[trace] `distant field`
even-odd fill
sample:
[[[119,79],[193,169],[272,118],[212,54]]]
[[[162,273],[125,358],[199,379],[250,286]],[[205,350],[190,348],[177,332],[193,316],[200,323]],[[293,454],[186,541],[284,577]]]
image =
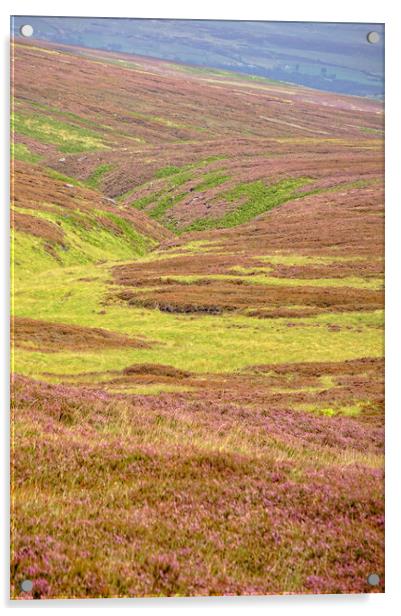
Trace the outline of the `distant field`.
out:
[[[383,518],[383,267],[383,108],[380,103],[261,80],[248,80],[225,71],[189,70],[172,63],[107,52],[54,46],[35,41],[13,48],[12,326],[12,570],[13,598],[21,598],[20,583],[29,578],[35,583],[30,598],[383,592],[384,587]],[[378,572],[381,585],[370,588],[366,577]]]

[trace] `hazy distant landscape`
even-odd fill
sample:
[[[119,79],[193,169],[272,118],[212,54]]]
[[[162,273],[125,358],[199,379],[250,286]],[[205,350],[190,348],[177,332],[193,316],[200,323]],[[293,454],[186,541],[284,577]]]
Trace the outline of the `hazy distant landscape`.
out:
[[[199,66],[210,67],[280,80],[335,92],[380,98],[384,96],[383,62],[384,54],[384,24],[342,24],[318,23],[173,20],[28,17],[37,38],[54,42],[128,53],[153,57]],[[373,30],[382,36],[378,44],[369,44],[366,39],[367,33]],[[18,33],[26,18],[16,17],[13,23],[14,32]]]
[[[383,103],[366,97],[382,93],[382,65],[351,49],[360,26],[339,29],[348,53],[342,58],[329,42],[293,30],[294,47],[283,25],[262,54],[257,50],[270,25],[230,24],[228,31],[215,24],[132,22],[138,32],[132,40],[122,36],[119,50],[113,21],[39,18],[33,24],[44,40],[16,38],[13,44],[12,175],[12,594],[13,598],[120,597],[306,593],[360,593],[384,591],[384,505],[383,274],[384,268]],[[282,63],[284,39],[290,66],[298,58],[302,74],[328,66],[362,98],[277,81],[276,62]],[[33,591],[21,593],[21,581],[33,580]],[[366,582],[372,572],[381,576],[377,587]]]

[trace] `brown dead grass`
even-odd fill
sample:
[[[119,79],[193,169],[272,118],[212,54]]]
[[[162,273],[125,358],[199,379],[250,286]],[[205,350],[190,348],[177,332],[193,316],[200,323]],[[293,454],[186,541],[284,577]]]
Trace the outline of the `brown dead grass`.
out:
[[[362,311],[380,309],[383,305],[383,293],[379,291],[361,289],[334,287],[318,288],[310,286],[294,287],[259,285],[250,284],[243,280],[223,281],[206,279],[194,283],[170,283],[155,289],[123,290],[117,293],[118,299],[126,302],[130,305],[158,309],[166,312],[189,313],[203,313],[218,314],[224,311],[248,311],[252,309],[281,309],[289,305],[312,307],[318,312],[330,310],[339,312],[348,311]]]
[[[43,321],[26,318],[14,317],[12,324],[12,333],[13,343],[18,347],[46,352],[57,352],[65,349],[79,351],[124,347],[143,348],[150,348],[151,343],[138,339],[132,339],[127,336],[98,328],[91,328]]]
[[[178,369],[172,366],[157,364],[135,364],[128,367],[123,370],[123,374],[128,376],[135,375],[148,375],[160,377],[168,377],[180,380],[191,376],[190,372]]]
[[[12,217],[12,222],[15,229],[44,239],[48,242],[62,244],[64,238],[64,234],[61,228],[54,224],[38,217],[15,211]]]

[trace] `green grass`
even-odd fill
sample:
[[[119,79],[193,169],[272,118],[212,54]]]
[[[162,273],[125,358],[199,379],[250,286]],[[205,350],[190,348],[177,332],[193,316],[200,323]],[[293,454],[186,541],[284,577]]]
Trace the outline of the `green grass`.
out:
[[[379,357],[383,354],[382,311],[369,312],[326,314],[317,317],[301,319],[298,328],[287,328],[288,319],[256,319],[240,315],[204,316],[196,318],[185,315],[172,315],[153,310],[134,308],[116,304],[103,305],[107,293],[108,265],[87,265],[79,267],[57,268],[41,273],[33,279],[25,274],[19,281],[14,294],[16,315],[46,320],[92,327],[100,327],[134,336],[139,335],[161,343],[149,349],[122,349],[85,353],[63,352],[50,354],[16,350],[16,371],[37,376],[47,372],[58,374],[74,374],[93,371],[120,370],[133,363],[159,363],[200,373],[213,372],[232,372],[255,364],[310,361],[339,361],[361,357]],[[330,331],[330,324],[341,325],[340,331]]]
[[[62,228],[65,246],[53,246],[55,256],[50,254],[43,240],[18,232],[14,235],[14,307],[17,315],[91,327],[99,327],[133,336],[138,335],[159,343],[148,349],[124,348],[99,352],[60,352],[51,354],[17,349],[15,353],[15,368],[20,372],[43,378],[47,372],[57,375],[86,373],[122,369],[133,363],[159,363],[193,371],[199,374],[211,372],[230,373],[256,364],[310,361],[338,361],[362,357],[379,357],[383,354],[382,312],[339,313],[298,320],[298,328],[287,328],[288,319],[259,319],[237,314],[207,316],[175,315],[108,302],[111,264],[141,258],[146,262],[171,257],[183,250],[200,251],[214,247],[213,241],[195,240],[166,253],[146,254],[156,244],[137,232],[130,223],[114,213],[92,210],[90,214],[86,212],[55,210],[51,212],[18,209],[41,217]],[[239,204],[236,210],[229,212],[216,223],[220,226],[232,226],[244,222],[286,200],[293,198],[297,188],[309,182],[308,178],[284,180],[273,186],[267,186],[262,182],[242,184],[224,194],[227,200]],[[269,276],[269,264],[295,264],[328,263],[356,258],[337,255],[313,256],[274,253],[255,258],[266,262],[266,267],[247,279],[250,283],[295,286],[351,286],[357,288],[379,288],[382,280],[351,277],[342,279],[322,278],[312,280],[277,278]],[[156,198],[154,193],[144,200],[156,202],[149,216],[162,221],[167,211],[187,193]],[[176,188],[191,179],[193,164],[164,173],[168,187]],[[250,270],[237,267],[232,275],[212,275],[212,279],[236,280]],[[107,170],[101,164],[91,176],[95,184]],[[220,172],[212,172],[204,177],[204,182],[213,182]],[[101,221],[107,217],[119,230],[118,234]],[[176,279],[191,282],[203,277],[185,276]],[[333,331],[327,325],[339,325],[341,330]],[[208,164],[208,160],[197,162],[197,168]]]
[[[86,181],[86,184],[90,187],[95,189],[100,187],[101,182],[103,177],[106,173],[112,169],[112,165],[106,163],[98,166],[96,168],[89,176]]]
[[[233,227],[243,224],[285,202],[297,197],[296,190],[306,185],[312,181],[309,177],[283,180],[271,186],[267,186],[264,182],[260,180],[253,182],[240,184],[233,189],[223,194],[219,195],[219,199],[224,199],[229,203],[238,203],[237,207],[219,218],[202,218],[195,221],[186,227],[184,231],[191,231]]]
[[[174,252],[177,251],[181,254],[186,252],[195,253],[199,253],[203,254],[211,252],[212,253],[216,251],[220,253],[220,242],[211,240],[192,240],[176,247],[174,247]],[[164,258],[170,255],[170,251],[165,253],[159,253],[159,258]]]
[[[85,187],[84,183],[71,176],[66,176],[68,175],[63,174],[56,170],[49,167],[46,167],[44,170],[49,177],[59,180],[63,182],[71,184],[74,186]]]
[[[365,133],[372,134],[384,135],[384,129],[380,129],[368,127],[360,126],[359,129],[360,131]]]
[[[142,209],[164,195],[166,190],[177,187],[192,179],[195,173],[201,172],[203,168],[213,162],[225,159],[226,157],[222,155],[214,155],[198,161],[181,166],[172,165],[168,165],[157,170],[153,178],[140,186],[126,191],[116,198],[120,201],[127,199],[136,192],[139,188],[152,187],[155,180],[167,178],[169,179],[167,184],[163,186],[161,190],[159,189],[146,196],[134,201],[132,205],[138,209]],[[160,183],[156,185],[160,187]]]
[[[173,165],[169,165],[160,169],[155,173],[155,177],[159,179],[160,178],[169,177],[172,175],[179,173],[182,169],[179,167]]]
[[[194,191],[201,191],[218,186],[224,183],[231,178],[229,177],[231,176],[221,173],[221,170],[216,172],[211,172],[206,174],[202,177],[202,181],[194,187]]]
[[[330,405],[324,404],[299,404],[294,407],[298,409],[309,412],[311,412],[331,417],[332,416],[342,415],[354,417],[360,415],[363,410],[367,405],[367,403],[362,401],[358,401],[353,404],[342,405],[340,404],[334,404]]]
[[[46,250],[42,239],[20,231],[15,231],[11,229],[11,264],[14,269],[15,273],[19,280],[18,284],[22,283],[28,286],[31,275],[54,268],[56,264],[54,257]]]
[[[161,344],[149,349],[124,349],[99,353],[41,353],[16,350],[17,370],[43,376],[43,372],[62,374],[121,369],[133,363],[161,363],[198,372],[230,372],[255,364],[306,361],[343,360],[366,356],[380,357],[383,351],[382,328],[382,313],[342,313],[302,319],[297,328],[287,328],[288,319],[256,319],[242,315],[199,316],[171,315],[154,310],[132,308],[125,305],[103,305],[108,292],[109,265],[94,265],[101,261],[126,261],[143,257],[143,262],[169,258],[183,249],[199,251],[214,245],[204,240],[190,242],[169,253],[146,254],[152,244],[136,232],[129,223],[115,214],[92,211],[89,221],[81,211],[65,214],[56,211],[39,213],[43,218],[60,225],[64,232],[67,251],[56,246],[59,265],[40,239],[19,232],[14,235],[15,277],[18,282],[14,295],[16,311],[18,315],[47,320],[103,328],[131,335],[142,335]],[[356,278],[303,280],[268,277],[267,267],[248,279],[256,284],[313,285],[322,286],[343,285],[377,289],[381,280]],[[304,264],[334,262],[347,257],[276,254],[256,258],[272,263]],[[119,235],[95,221],[97,213],[107,217],[122,230]],[[213,275],[217,279],[239,279],[238,275]],[[192,283],[200,276],[176,277]],[[340,331],[330,331],[329,324],[341,325]]]
[[[292,387],[291,383],[286,387],[275,387],[271,388],[271,392],[287,394],[308,393],[317,393],[322,392],[335,387],[335,381],[332,375],[324,375],[319,378],[319,385],[312,386]]]
[[[184,124],[164,117],[136,112],[130,112],[133,117],[164,126],[168,128],[176,129],[193,130],[200,131],[204,130],[203,128],[188,124]]]
[[[259,207],[266,211],[277,204],[277,198],[281,202],[284,186],[279,187],[278,194],[275,188],[265,194],[263,189],[263,196],[259,190],[263,183],[255,181],[254,185],[241,185],[223,196],[232,202],[235,197],[243,197],[245,193],[252,196],[254,200],[218,219],[201,218],[182,230],[178,230],[175,222],[170,222],[165,226],[178,233],[186,231],[235,226],[252,219],[255,215],[255,208]],[[164,177],[169,178],[167,186],[162,190],[158,190],[135,201],[131,204],[138,209],[143,209],[155,202],[154,206],[149,212],[149,216],[165,224],[165,213],[186,196],[185,192],[175,195],[165,194],[166,190],[170,191],[184,184],[192,179],[189,171],[195,166],[191,164],[181,168],[175,167],[167,167],[157,171],[157,177]],[[195,192],[205,190],[222,184],[231,177],[219,171],[214,171],[204,174],[199,184],[194,187]],[[274,192],[275,198],[261,205],[260,199],[267,194],[271,196]],[[206,159],[203,163],[208,164],[211,159]]]
[[[132,224],[125,219],[115,214],[106,212],[105,216],[111,220],[122,232],[120,236],[124,238],[130,242],[131,252],[136,256],[142,256],[146,255],[150,248],[154,247],[156,245],[156,241],[142,235],[137,231],[135,229]]]
[[[163,194],[163,191],[160,191],[156,193],[151,193],[133,202],[131,205],[137,209],[142,210],[146,208],[146,206],[154,202],[159,196]]]
[[[15,143],[11,142],[11,150],[10,155],[11,159],[14,159],[35,164],[40,161],[42,157],[40,155],[32,153],[26,145],[21,143]]]
[[[38,216],[62,227],[67,249],[58,246],[54,248],[58,261],[47,251],[44,241],[17,231],[14,243],[14,307],[17,315],[91,327],[99,327],[133,336],[141,336],[160,343],[149,349],[124,348],[97,352],[63,352],[50,354],[16,349],[15,359],[17,371],[42,378],[47,371],[56,375],[74,374],[123,369],[132,363],[161,363],[201,374],[211,372],[230,373],[256,364],[310,361],[338,361],[362,357],[381,357],[383,352],[382,311],[326,314],[298,320],[298,328],[288,328],[288,319],[259,319],[237,314],[207,316],[177,315],[108,302],[111,263],[142,259],[144,263],[171,257],[183,250],[200,251],[214,247],[213,241],[195,240],[166,253],[147,253],[154,244],[136,232],[132,225],[114,213],[93,211],[89,214],[85,212],[20,210]],[[275,253],[255,258],[266,262],[266,267],[247,280],[257,284],[335,286],[353,286],[357,288],[379,288],[382,280],[356,278],[311,280],[276,278],[268,275],[268,263],[300,264],[327,263],[357,258],[337,255],[312,256]],[[172,204],[169,197],[158,202],[151,215],[161,218]],[[106,217],[120,229],[120,234],[106,227],[96,216]],[[238,275],[212,275],[216,279],[239,279]],[[279,193],[280,198],[294,189],[287,184]],[[203,277],[185,276],[176,278],[190,282]],[[333,324],[341,326],[339,331],[332,331],[328,326]],[[182,177],[181,172],[171,176],[168,181]],[[235,268],[238,273],[247,273],[247,269]]]
[[[89,129],[71,125],[53,118],[39,114],[31,115],[26,115],[19,113],[14,113],[12,119],[12,125],[15,132],[21,134],[31,137],[41,142],[56,145],[61,153],[76,153],[107,148],[100,135]]]
[[[155,241],[138,233],[130,223],[115,214],[93,210],[90,214],[76,211],[65,213],[32,210],[24,208],[16,208],[19,212],[24,212],[50,222],[62,229],[64,237],[63,245],[55,244],[50,251],[46,244],[45,240],[19,231],[13,232],[13,252],[16,268],[16,274],[21,281],[32,273],[54,268],[58,265],[69,266],[116,260],[129,259],[144,255],[155,245]],[[97,215],[107,218],[120,229],[120,233],[116,233],[112,228],[108,228]]]
[[[268,85],[277,84],[281,86],[289,85],[281,81],[270,79],[266,77],[245,74],[233,71],[218,69],[207,67],[184,65],[170,63],[170,65],[176,70],[184,72],[213,77],[221,77],[244,81],[253,81]]]
[[[91,312],[83,314],[82,305],[85,294],[76,287],[68,287],[61,296],[51,298],[41,289],[33,289],[30,299],[19,292],[15,299],[18,312],[33,318],[40,313],[42,319],[106,328],[115,331],[123,331],[132,335],[138,334],[154,341],[158,340],[162,343],[150,349],[123,349],[98,352],[64,352],[48,354],[17,349],[15,353],[15,368],[17,372],[43,378],[43,373],[61,374],[75,374],[98,371],[119,370],[136,363],[158,363],[191,370],[200,374],[210,372],[228,373],[257,364],[315,361],[339,361],[367,356],[372,357],[383,356],[382,333],[365,322],[369,319],[367,312],[359,315],[361,326],[360,332],[350,324],[353,315],[332,319],[333,323],[341,322],[345,328],[338,332],[332,332],[326,327],[320,327],[319,318],[304,320],[302,327],[288,328],[286,320],[266,320],[259,324],[245,317],[231,316],[222,318],[204,317],[197,319],[170,316],[154,311],[105,307],[106,314],[102,314],[99,305]],[[19,305],[23,299],[26,306],[19,311]],[[45,301],[46,306],[38,314],[38,306],[42,306]]]
[[[187,193],[183,192],[178,194],[170,194],[172,190],[180,187],[191,179],[191,175],[188,171],[173,167],[178,171],[165,172],[164,177],[168,178],[166,186],[162,189],[151,193],[133,202],[131,205],[137,209],[142,210],[146,208],[149,216],[154,219],[159,221],[164,222],[165,213],[185,197]],[[150,204],[154,204],[152,208],[148,208]]]
[[[233,275],[225,274],[210,274],[206,276],[196,275],[173,275],[161,276],[164,278],[190,284],[195,283],[206,278],[210,280],[244,281],[249,284],[259,284],[271,286],[300,287],[348,287],[360,289],[365,289],[378,290],[383,288],[383,279],[379,278],[366,278],[355,277],[333,278],[318,278],[312,279],[282,278],[264,275],[253,275],[246,278]]]
[[[357,262],[369,260],[369,257],[363,257],[352,255],[304,255],[293,253],[287,254],[273,253],[275,254],[257,256],[255,259],[268,262],[274,265],[320,265],[325,265],[335,263],[342,263]],[[235,270],[240,271],[238,266]],[[242,267],[243,272],[247,270]]]
[[[155,203],[154,207],[148,212],[149,216],[158,220],[162,220],[166,211],[172,207],[176,203],[186,196],[186,193],[182,193],[178,195],[169,194],[170,191],[184,184],[191,179],[191,175],[186,171],[179,170],[176,172],[172,172],[162,177],[169,177],[167,184],[163,188],[134,201],[131,205],[137,209],[141,210],[145,209],[149,205]],[[130,195],[130,191],[125,194],[125,198]]]
[[[181,193],[174,196],[165,196],[158,200],[156,204],[149,212],[149,216],[154,219],[159,221],[163,221],[166,212],[170,209],[177,203],[183,199],[186,195],[186,193]]]
[[[300,189],[314,182],[313,178],[303,177],[282,180],[275,184],[268,186],[261,180],[253,182],[240,184],[229,191],[218,195],[220,199],[224,199],[229,203],[238,204],[236,208],[229,211],[221,217],[217,218],[204,217],[196,220],[186,227],[183,231],[192,231],[234,227],[248,222],[260,215],[288,201],[323,192],[336,192],[356,188],[364,188],[376,182],[376,180],[360,180],[339,185],[325,189],[316,188],[308,191],[300,192]],[[218,185],[225,182],[228,177],[215,172],[210,176],[214,176],[216,184],[211,177],[210,186],[205,180],[205,186],[201,188],[197,187],[197,190]]]
[[[95,121],[65,110],[63,109],[34,101],[31,100],[29,103],[30,107],[34,107],[34,110],[39,109],[46,112],[46,114],[50,114],[62,120],[69,119],[67,120],[72,120],[79,125],[81,124],[87,127],[96,129],[99,127],[99,123]],[[36,111],[33,112],[36,114]]]
[[[188,171],[184,171],[178,174],[174,174],[170,179],[168,183],[168,189],[173,189],[177,188],[181,186],[192,179],[191,173],[188,172]]]

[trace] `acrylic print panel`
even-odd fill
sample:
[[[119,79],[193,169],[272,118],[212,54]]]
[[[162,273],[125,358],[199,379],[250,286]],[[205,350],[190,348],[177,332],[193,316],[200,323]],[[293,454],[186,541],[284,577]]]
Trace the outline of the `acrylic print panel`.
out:
[[[383,25],[349,24],[15,17],[12,24],[12,231],[13,235],[12,524],[12,598],[19,599],[384,592],[383,405]],[[20,34],[23,25],[32,25],[32,37]],[[369,43],[367,33],[376,32],[380,40]]]

